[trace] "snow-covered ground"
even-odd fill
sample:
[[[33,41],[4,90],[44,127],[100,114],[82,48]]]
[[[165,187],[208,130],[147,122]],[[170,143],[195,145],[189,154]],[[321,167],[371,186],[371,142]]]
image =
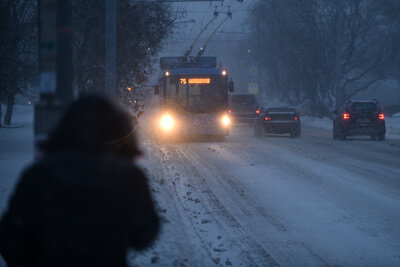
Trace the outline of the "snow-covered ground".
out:
[[[345,141],[333,140],[331,136],[331,121],[307,118],[303,118],[303,129],[301,138],[274,135],[261,138],[254,137],[252,129],[244,125],[234,126],[225,143],[210,142],[159,144],[152,141],[149,133],[142,129],[142,145],[145,155],[139,163],[148,175],[163,224],[161,235],[153,247],[142,253],[131,252],[129,257],[133,266],[303,266],[337,265],[342,266],[400,266],[400,141],[390,138],[383,142],[357,138]],[[0,129],[0,208],[2,213],[7,198],[21,170],[32,158],[32,108],[27,106],[17,108],[14,124],[25,124],[24,128]],[[388,117],[387,124],[396,125]]]
[[[32,161],[33,155],[33,106],[29,105],[16,105],[14,109],[14,114],[12,118],[12,124],[10,128],[0,128],[0,214],[2,214],[6,206],[9,196],[12,191],[17,179],[24,167]],[[5,263],[0,256],[0,266],[5,266]]]
[[[400,266],[400,178],[400,141],[391,139],[381,142],[358,138],[345,141],[334,141],[331,136],[331,120],[305,119],[302,137],[297,139],[274,135],[259,139],[253,136],[252,129],[243,125],[232,128],[231,136],[223,143],[208,142],[195,143],[157,144],[144,137],[145,157],[141,163],[151,179],[154,194],[164,221],[162,235],[153,248],[142,254],[132,256],[134,264],[139,266],[154,263],[163,266],[276,266],[320,266],[328,265],[351,266]]]
[[[15,108],[11,126],[8,128],[0,128],[0,212],[2,212],[6,204],[8,196],[14,185],[18,176],[24,167],[32,161],[33,141],[33,106],[26,105],[17,105]]]

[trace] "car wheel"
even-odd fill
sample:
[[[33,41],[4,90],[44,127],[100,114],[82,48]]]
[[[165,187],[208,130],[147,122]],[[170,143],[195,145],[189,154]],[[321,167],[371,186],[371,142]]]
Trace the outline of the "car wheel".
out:
[[[336,134],[337,131],[335,126],[333,126],[332,135],[334,140],[335,140],[339,139],[337,133]]]
[[[344,132],[343,129],[340,129],[340,133],[338,137],[339,137],[340,140],[346,140],[346,136],[347,137]]]
[[[300,136],[300,134],[299,130],[296,130],[292,132],[291,131],[290,136],[293,138],[295,138]]]
[[[254,125],[254,133],[256,137],[261,137],[262,133],[262,131],[260,123],[256,122]]]
[[[385,139],[385,135],[383,134],[384,135],[379,135],[378,139],[381,141],[384,141]]]
[[[299,126],[299,129],[297,131],[297,136],[295,137],[300,137],[301,135],[301,129]]]
[[[346,139],[346,135],[345,135],[343,130],[340,126],[336,126],[336,128],[334,125],[333,130],[333,138],[336,139],[344,140]]]

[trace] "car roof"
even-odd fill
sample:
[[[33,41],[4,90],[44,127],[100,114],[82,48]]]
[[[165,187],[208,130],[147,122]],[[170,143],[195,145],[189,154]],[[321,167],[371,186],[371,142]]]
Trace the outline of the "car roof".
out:
[[[355,103],[369,103],[377,105],[379,108],[380,106],[380,104],[378,100],[374,99],[370,100],[348,100],[344,101],[342,105],[341,106],[345,107],[349,107],[351,105]]]

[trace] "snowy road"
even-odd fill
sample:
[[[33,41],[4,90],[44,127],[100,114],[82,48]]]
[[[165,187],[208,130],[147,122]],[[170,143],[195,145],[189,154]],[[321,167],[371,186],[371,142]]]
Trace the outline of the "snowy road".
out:
[[[190,266],[230,265],[237,266],[323,266],[330,265],[353,266],[400,266],[400,142],[394,139],[382,142],[359,139],[344,141],[332,140],[330,130],[304,127],[302,138],[296,139],[279,136],[270,136],[259,139],[253,136],[251,129],[244,126],[237,126],[232,129],[231,136],[223,143],[206,143],[156,144],[146,140],[144,148],[146,155],[142,163],[152,180],[153,191],[164,221],[164,227],[159,241],[152,249],[134,258],[133,262],[139,265],[153,263],[161,265]]]
[[[319,120],[316,127],[304,127],[302,137],[297,139],[279,136],[270,136],[259,139],[254,137],[250,128],[243,126],[234,127],[226,141],[222,143],[213,142],[170,144],[157,145],[144,137],[145,156],[140,163],[147,171],[158,206],[158,211],[163,220],[163,229],[156,246],[143,253],[130,255],[134,266],[154,265],[159,266],[322,266],[330,265],[347,266],[400,266],[400,139],[392,139],[382,142],[359,139],[344,141],[332,140],[330,131]],[[15,126],[25,126],[12,129],[0,129],[0,211],[3,212],[8,198],[20,172],[32,160],[32,107],[20,106],[15,111]],[[6,265],[0,258],[0,266]]]

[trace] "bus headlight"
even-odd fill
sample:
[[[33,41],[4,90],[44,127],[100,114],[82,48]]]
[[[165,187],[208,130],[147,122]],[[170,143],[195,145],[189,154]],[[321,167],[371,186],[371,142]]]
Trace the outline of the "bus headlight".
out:
[[[172,116],[168,114],[164,114],[161,118],[160,121],[160,125],[161,129],[167,132],[169,132],[174,128],[175,124],[175,122]]]
[[[231,118],[230,120],[229,116],[225,115],[221,118],[221,124],[226,127],[228,127],[231,123]]]

